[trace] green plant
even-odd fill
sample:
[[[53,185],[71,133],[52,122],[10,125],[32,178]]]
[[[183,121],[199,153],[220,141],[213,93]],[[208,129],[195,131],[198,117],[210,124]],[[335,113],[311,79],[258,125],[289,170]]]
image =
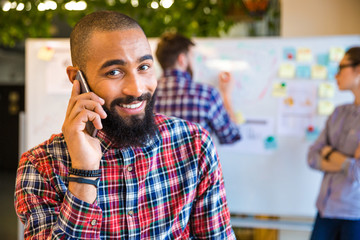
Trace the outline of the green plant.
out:
[[[226,32],[235,22],[233,17],[229,16],[234,7],[241,7],[239,0],[166,0],[172,3],[171,7],[167,8],[161,5],[165,0],[108,0],[104,1],[90,0],[86,0],[87,8],[80,11],[69,11],[64,7],[71,0],[60,0],[56,1],[56,9],[43,11],[38,10],[38,5],[50,1],[48,0],[19,0],[11,2],[13,7],[6,11],[0,10],[0,45],[10,47],[27,38],[42,38],[55,37],[58,30],[54,20],[66,22],[71,28],[83,16],[97,10],[116,10],[124,13],[136,19],[143,28],[148,37],[158,37],[165,31],[177,31],[189,37],[206,37],[210,36],[214,37],[219,36],[220,32]],[[2,0],[2,7],[9,6],[10,2]],[[19,5],[25,7],[19,11]]]

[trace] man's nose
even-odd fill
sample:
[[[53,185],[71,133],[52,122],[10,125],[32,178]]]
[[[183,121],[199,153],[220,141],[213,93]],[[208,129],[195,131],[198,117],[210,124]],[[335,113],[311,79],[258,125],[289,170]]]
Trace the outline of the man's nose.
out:
[[[126,75],[125,81],[125,85],[123,89],[123,93],[126,95],[136,97],[140,97],[144,92],[144,85],[142,80],[141,77],[137,76],[137,74],[130,73]]]

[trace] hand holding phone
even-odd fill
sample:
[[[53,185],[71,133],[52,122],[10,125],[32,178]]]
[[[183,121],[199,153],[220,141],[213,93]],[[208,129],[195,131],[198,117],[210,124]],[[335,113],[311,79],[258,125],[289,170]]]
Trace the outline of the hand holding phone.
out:
[[[87,93],[91,91],[81,71],[79,69],[78,71],[75,79],[79,81],[80,83],[81,89],[81,93]],[[90,121],[89,120],[86,124],[86,129],[90,136],[95,137],[98,131],[94,126],[92,122]]]

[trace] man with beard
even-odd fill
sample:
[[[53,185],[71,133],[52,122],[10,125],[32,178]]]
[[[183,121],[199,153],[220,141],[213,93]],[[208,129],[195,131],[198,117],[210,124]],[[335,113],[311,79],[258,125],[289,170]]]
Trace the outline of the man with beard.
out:
[[[70,36],[71,54],[73,66],[67,67],[67,73],[73,87],[61,133],[54,135],[48,140],[23,154],[19,163],[17,174],[15,196],[15,208],[20,219],[24,224],[24,239],[235,239],[230,223],[230,216],[227,204],[221,167],[214,147],[210,137],[200,126],[180,119],[167,117],[153,113],[153,95],[157,85],[154,69],[154,62],[149,44],[143,31],[136,21],[118,12],[106,11],[99,11],[86,16],[77,23]],[[80,83],[75,79],[78,70],[82,71],[92,92],[80,94]],[[96,137],[91,137],[84,127],[89,120],[98,131]]]
[[[193,72],[193,65],[194,58],[193,54],[194,42],[178,33],[164,33],[159,42],[156,52],[156,56],[163,70],[163,75],[159,80],[156,94],[155,111],[170,116],[175,116],[190,121],[198,123],[211,133],[216,135],[220,144],[227,144],[237,142],[240,138],[239,130],[235,123],[236,119],[231,102],[231,92],[233,88],[233,80],[229,72],[221,72],[219,75],[219,87],[220,93],[213,87],[209,85],[194,82],[192,78]]]

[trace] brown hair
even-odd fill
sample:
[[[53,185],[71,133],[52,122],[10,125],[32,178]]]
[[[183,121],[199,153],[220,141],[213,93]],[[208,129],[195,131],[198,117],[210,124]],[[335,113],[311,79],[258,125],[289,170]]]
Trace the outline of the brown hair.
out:
[[[174,67],[175,64],[179,55],[179,54],[188,52],[191,46],[195,46],[195,43],[188,38],[180,34],[176,33],[164,33],[161,37],[157,47],[156,54],[157,59],[161,66],[163,70]]]
[[[81,69],[84,69],[86,65],[86,60],[90,50],[87,45],[87,41],[91,36],[93,32],[98,31],[109,31],[124,30],[136,28],[142,29],[138,23],[133,19],[119,12],[113,11],[97,11],[83,17],[74,27],[70,35],[70,39],[71,57],[73,66],[77,66]]]
[[[347,50],[345,54],[347,54],[345,55],[349,57],[348,58],[351,62],[351,63],[355,65],[359,65],[360,63],[360,47],[351,47],[351,48]]]

